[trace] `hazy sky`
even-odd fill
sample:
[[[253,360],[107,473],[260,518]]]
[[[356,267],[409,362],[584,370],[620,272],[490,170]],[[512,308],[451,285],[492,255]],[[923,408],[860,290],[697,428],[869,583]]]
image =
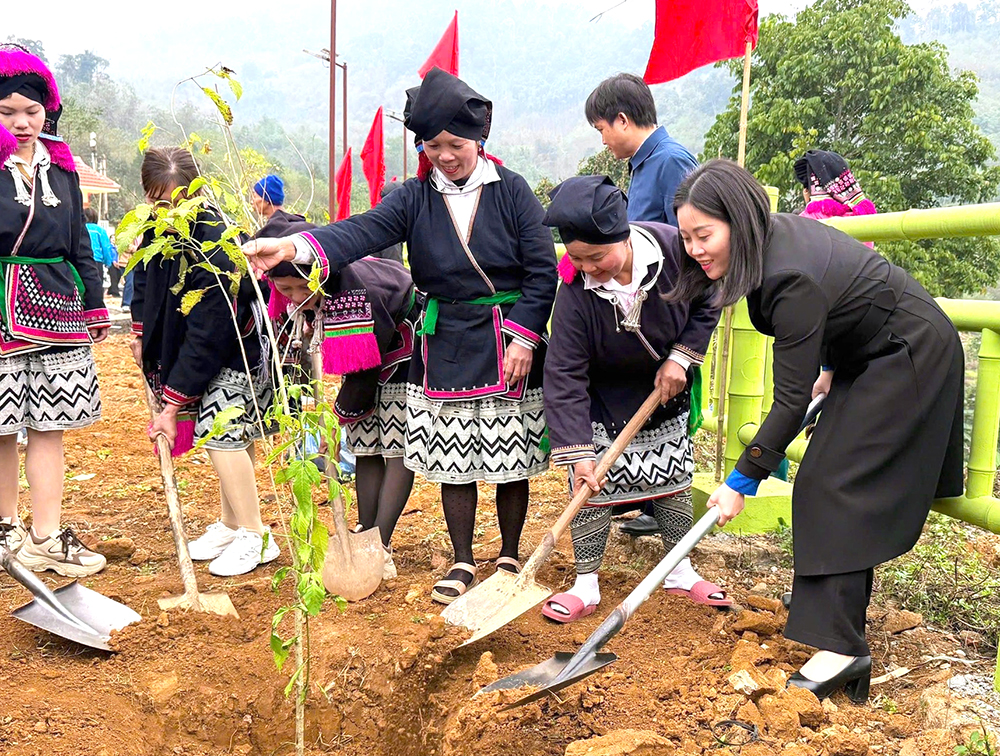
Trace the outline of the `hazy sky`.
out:
[[[111,61],[111,75],[140,80],[144,73],[129,66],[130,57],[154,51],[164,57],[164,64],[176,62],[178,49],[187,51],[183,44],[185,19],[196,16],[200,26],[221,28],[236,15],[236,28],[248,22],[259,24],[259,32],[266,33],[268,19],[287,21],[300,17],[305,21],[295,33],[301,39],[313,37],[321,41],[329,16],[329,0],[209,0],[191,5],[179,5],[172,11],[169,3],[138,3],[134,0],[102,0],[98,3],[75,0],[49,0],[42,15],[30,12],[5,15],[2,34],[41,40],[50,59],[57,59],[59,55],[92,49]],[[607,11],[602,22],[637,26],[653,18],[656,0],[628,0],[617,6],[618,0],[513,0],[528,12],[538,6],[572,3],[594,14]],[[342,30],[338,33],[338,40],[369,23],[377,0],[338,0],[338,15]],[[808,4],[808,0],[760,0],[761,13],[793,13]],[[477,5],[490,0],[454,0],[451,5],[463,13],[474,13]],[[921,13],[938,3],[934,0],[910,0],[911,7]],[[58,17],[57,24],[47,21]],[[419,3],[413,12],[421,12]],[[275,46],[286,40],[275,40]]]

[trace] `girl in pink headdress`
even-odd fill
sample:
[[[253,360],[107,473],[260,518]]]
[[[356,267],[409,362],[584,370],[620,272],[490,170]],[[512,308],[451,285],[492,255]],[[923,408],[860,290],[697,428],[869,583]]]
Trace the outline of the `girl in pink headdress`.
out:
[[[17,45],[0,46],[0,321],[0,540],[34,571],[52,570],[64,576],[80,577],[97,573],[107,564],[104,557],[86,548],[71,530],[60,525],[64,472],[63,431],[88,426],[100,418],[101,408],[96,371],[90,345],[105,340],[111,325],[104,305],[101,273],[93,257],[83,217],[83,204],[73,158],[68,146],[55,135],[61,108],[58,89],[50,71],[40,59]],[[25,465],[31,496],[32,524],[29,530],[19,517],[17,433],[26,428],[29,440]]]
[[[845,159],[837,153],[823,150],[809,150],[795,162],[794,169],[797,180],[802,184],[806,206],[800,216],[820,220],[836,217],[877,214],[876,206],[865,194]],[[866,242],[867,246],[874,247],[871,242]]]

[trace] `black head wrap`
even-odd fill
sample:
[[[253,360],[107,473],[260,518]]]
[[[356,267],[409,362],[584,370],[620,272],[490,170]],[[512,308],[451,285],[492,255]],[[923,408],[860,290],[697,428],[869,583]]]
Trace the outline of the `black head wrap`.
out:
[[[0,101],[13,94],[20,94],[43,105],[49,97],[48,85],[42,77],[35,73],[20,73],[0,78]]]
[[[428,72],[420,86],[407,91],[407,106],[404,110],[404,122],[406,127],[415,133],[420,140],[427,141],[446,131],[459,137],[478,141],[487,139],[490,130],[492,103],[455,76],[435,67]]]
[[[565,244],[576,240],[595,245],[605,245],[622,241],[629,237],[630,232],[627,214],[627,202],[624,194],[609,177],[600,175],[573,177],[556,186],[550,193],[551,202],[543,220],[544,225],[557,227]]]
[[[845,159],[837,153],[823,150],[809,150],[795,162],[794,167],[795,176],[805,189],[812,189],[816,184],[820,187],[825,187],[850,169]],[[810,175],[815,176],[815,182],[811,183]]]

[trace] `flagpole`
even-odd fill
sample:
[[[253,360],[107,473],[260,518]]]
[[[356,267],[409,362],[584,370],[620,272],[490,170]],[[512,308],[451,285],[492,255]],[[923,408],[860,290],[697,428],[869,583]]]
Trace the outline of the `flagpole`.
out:
[[[715,471],[717,481],[721,481],[723,477],[723,439],[726,434],[725,427],[726,393],[729,362],[729,353],[733,316],[733,306],[725,308],[721,350],[716,351],[722,364],[719,373],[719,391],[716,440]],[[752,41],[747,39],[744,61],[738,141],[737,162],[741,167],[745,165],[746,139],[747,135],[751,63]]]
[[[331,0],[330,57],[329,104],[329,174],[329,192],[328,205],[330,222],[335,221],[337,206],[335,184],[335,178],[337,157],[336,142],[336,75],[337,71],[336,60],[336,0]]]

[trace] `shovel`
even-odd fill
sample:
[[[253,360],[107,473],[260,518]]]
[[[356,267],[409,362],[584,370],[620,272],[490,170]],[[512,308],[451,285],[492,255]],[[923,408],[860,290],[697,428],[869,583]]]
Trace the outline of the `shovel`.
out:
[[[442,615],[449,624],[463,626],[474,633],[462,645],[473,643],[507,624],[552,595],[552,590],[534,581],[537,572],[553,551],[559,539],[569,527],[572,520],[594,493],[588,486],[582,485],[576,493],[570,503],[536,548],[520,573],[516,575],[499,569],[489,578],[458,598],[442,611]],[[614,463],[660,405],[659,389],[653,391],[602,457],[595,470],[595,478],[600,482]]]
[[[639,607],[698,543],[718,523],[719,511],[714,508],[708,510],[686,534],[589,637],[575,654],[559,652],[553,657],[533,667],[503,678],[482,689],[479,693],[535,686],[535,691],[504,708],[514,708],[556,692],[589,676],[617,660],[614,653],[599,653],[600,649],[618,633]],[[800,429],[807,427],[818,415],[826,396],[822,393],[810,403]]]
[[[385,559],[385,555],[379,530],[375,527],[358,533],[349,532],[346,518],[346,503],[340,490],[329,504],[334,526],[334,532],[329,540],[322,575],[323,582],[328,592],[350,601],[360,601],[371,595],[381,585]],[[312,379],[316,387],[316,399],[321,401],[323,389],[322,357],[318,344],[323,332],[318,326],[314,332],[314,339],[310,348],[311,354]],[[332,460],[326,459],[326,468],[331,475],[336,469]]]
[[[165,611],[177,608],[183,608],[222,615],[229,615],[239,618],[239,614],[226,592],[199,592],[193,564],[189,554],[184,528],[184,522],[178,495],[171,452],[165,443],[157,443],[156,446],[167,505],[172,534],[177,554],[184,593],[158,599],[159,608]],[[154,400],[147,385],[146,398],[151,417],[155,418]]]
[[[34,600],[14,610],[14,617],[59,636],[96,649],[111,651],[108,641],[112,632],[142,619],[140,615],[128,607],[87,588],[74,581],[52,592],[39,578],[17,561],[15,555],[4,545],[0,543],[0,566],[34,595]]]

